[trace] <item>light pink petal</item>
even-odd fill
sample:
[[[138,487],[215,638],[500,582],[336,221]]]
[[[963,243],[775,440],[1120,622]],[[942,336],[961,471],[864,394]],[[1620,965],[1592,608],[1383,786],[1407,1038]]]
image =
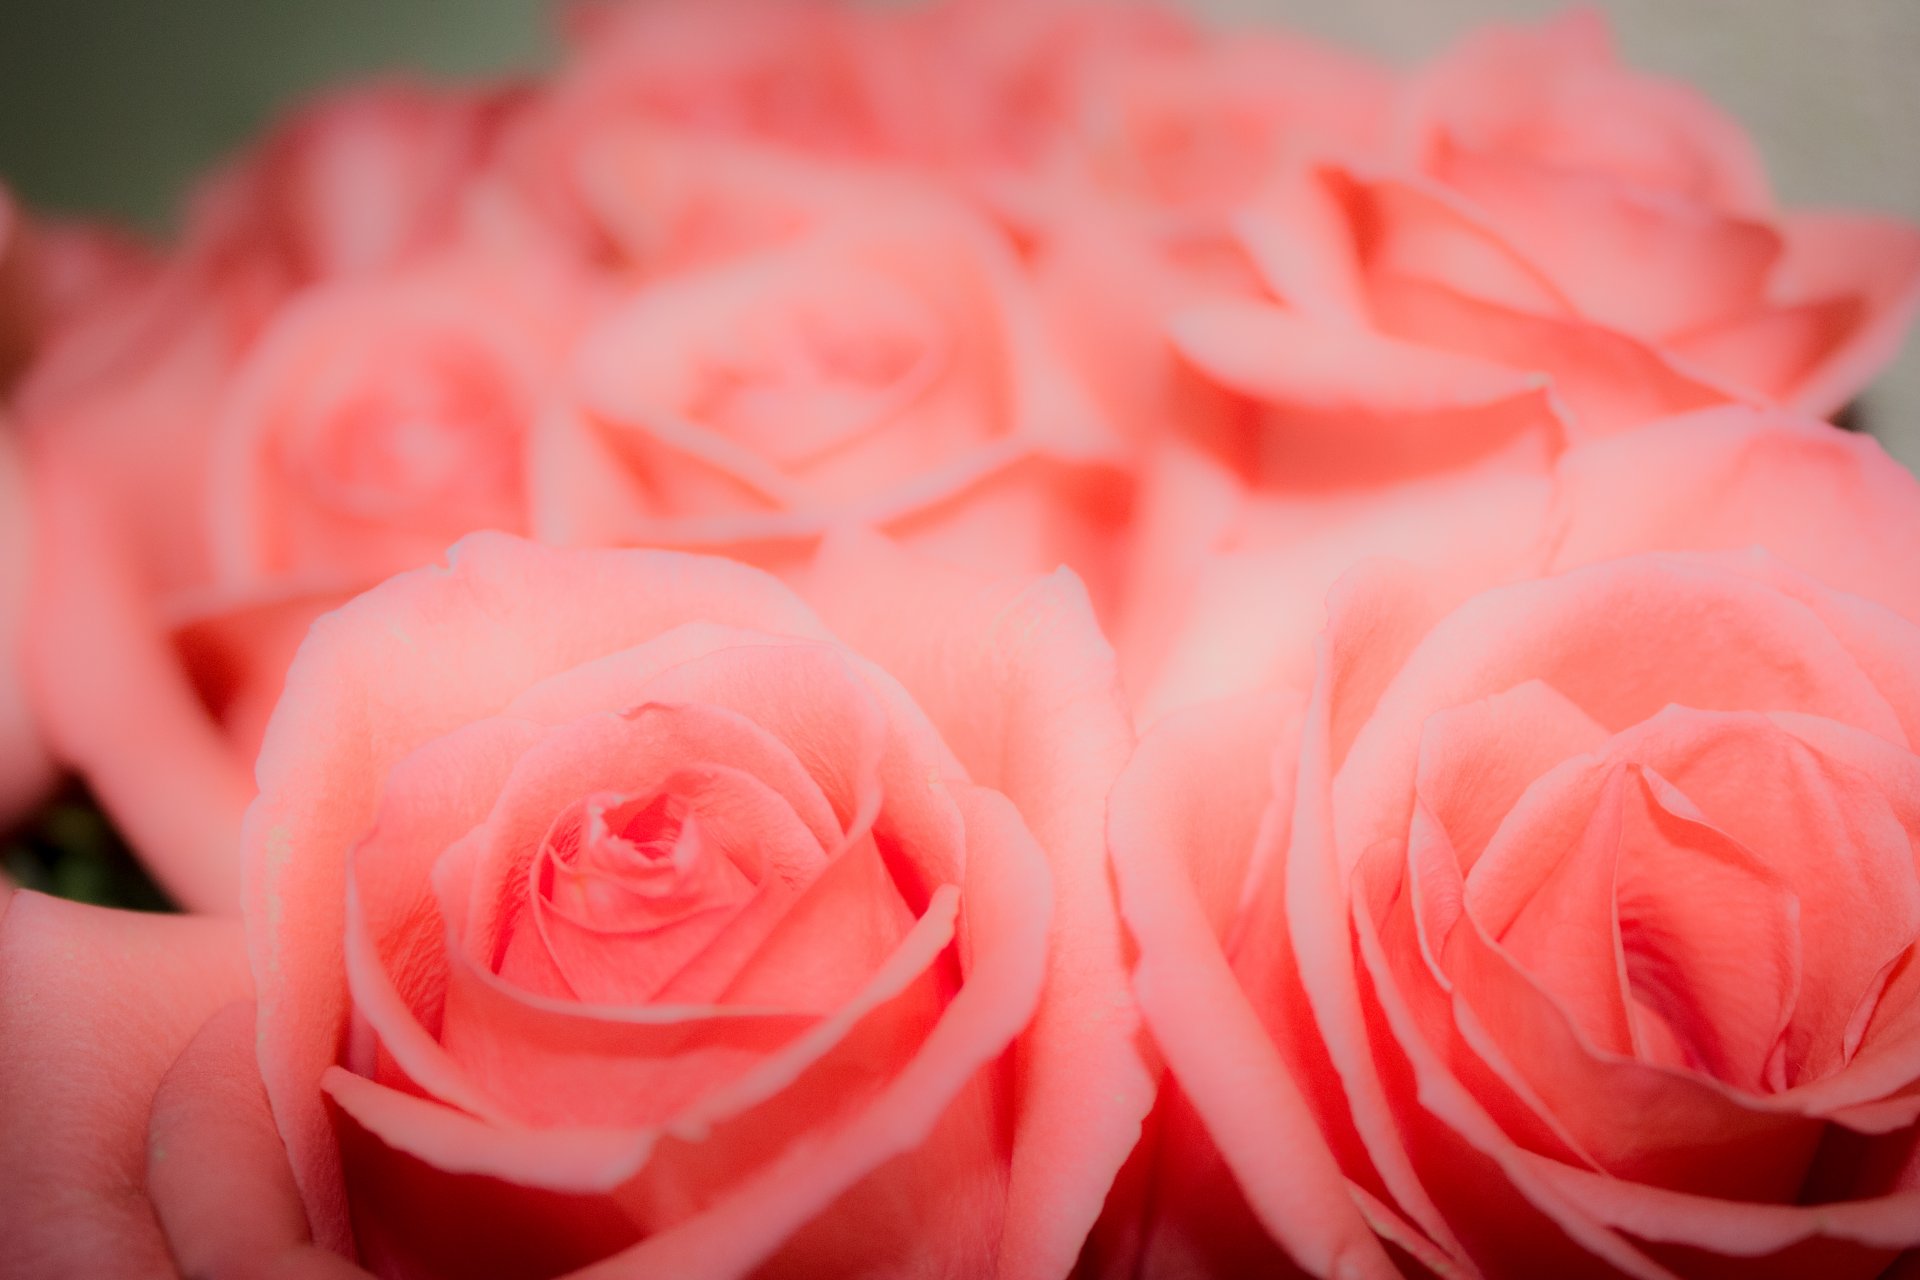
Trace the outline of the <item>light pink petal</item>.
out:
[[[1813,416],[1832,416],[1847,404],[1855,384],[1849,379],[1842,399],[1826,408],[1833,395],[1826,387],[1815,387],[1845,339],[1862,330],[1866,308],[1858,296],[1842,295],[1785,303],[1762,303],[1730,319],[1704,325],[1672,336],[1663,345],[1674,357],[1727,385],[1746,389],[1759,403],[1780,402]],[[1798,394],[1804,386],[1811,394]]]
[[[1545,682],[1531,680],[1473,702],[1436,712],[1423,724],[1415,792],[1445,830],[1463,875],[1468,875],[1509,812],[1528,787],[1561,760],[1593,750],[1606,741],[1605,729]]]
[[[1367,1043],[1366,1013],[1360,999],[1344,861],[1337,843],[1329,794],[1335,775],[1389,680],[1444,610],[1445,602],[1426,596],[1414,571],[1390,562],[1374,560],[1351,572],[1328,599],[1329,625],[1316,644],[1314,680],[1303,724],[1293,812],[1286,820],[1286,854],[1273,875],[1276,886],[1254,910],[1285,919],[1285,948],[1352,1120],[1360,1145],[1393,1203],[1444,1252],[1457,1257],[1463,1250],[1420,1178],[1398,1130],[1388,1092]],[[1273,931],[1254,927],[1247,934],[1255,939]],[[1279,951],[1277,938],[1265,945]]]
[[[1737,122],[1690,85],[1641,74],[1619,63],[1604,13],[1578,8],[1536,24],[1491,24],[1477,29],[1428,66],[1413,90],[1413,117],[1408,130],[1416,144],[1454,137],[1475,149],[1563,168],[1629,189],[1666,194],[1751,216],[1765,213],[1771,203],[1758,151]]]
[[[645,753],[660,753],[651,767],[670,770],[676,753],[739,765],[784,796],[824,844],[855,823],[857,814],[873,802],[872,776],[888,748],[886,712],[841,651],[820,641],[820,624],[812,621],[800,634],[780,635],[697,622],[677,627],[646,643],[584,663],[533,686],[514,700],[509,713],[549,723],[563,723],[596,715],[621,714],[636,722],[629,732],[646,741]]]
[[[215,1010],[248,994],[249,983],[239,928],[228,922],[109,911],[18,891],[0,903],[0,1094],[8,1100],[0,1115],[0,1229],[7,1241],[7,1265],[25,1275],[82,1278],[172,1270],[148,1197],[148,1119],[155,1092],[176,1057]]]
[[[627,536],[680,545],[811,539],[835,519],[896,520],[960,496],[1012,464],[1037,455],[1080,465],[1112,463],[1118,443],[1052,345],[1008,247],[964,211],[917,198],[888,202],[893,215],[881,226],[869,214],[836,220],[791,245],[654,285],[592,337],[580,361],[578,380],[585,415],[569,425],[602,438],[581,446],[632,474],[631,492],[645,503],[620,522]],[[615,495],[599,485],[603,520]]]
[[[1579,318],[1578,308],[1539,265],[1529,260],[1486,215],[1447,189],[1409,176],[1385,176],[1331,167],[1322,175],[1334,198],[1343,205],[1349,218],[1367,231],[1357,236],[1371,305],[1372,284],[1383,278],[1409,278],[1503,311],[1567,320]]]
[[[389,276],[331,282],[309,289],[278,311],[227,383],[206,464],[217,502],[209,507],[209,543],[220,579],[240,582],[276,573],[351,572],[374,578],[430,561],[449,541],[473,529],[523,530],[528,522],[522,476],[526,436],[557,377],[556,366],[581,304],[531,270],[510,271],[493,263],[457,261]]]
[[[1763,864],[1791,896],[1793,924],[1800,937],[1798,998],[1781,1043],[1776,1088],[1822,1083],[1853,1056],[1851,1023],[1874,988],[1920,935],[1920,894],[1912,836],[1920,761],[1874,736],[1830,721],[1818,721],[1819,746],[1811,746],[1791,730],[1808,718],[1711,715],[1670,708],[1615,745],[1614,753],[1641,762],[1698,811],[1697,817]],[[1727,904],[1729,911],[1690,924],[1689,932],[1719,924],[1731,932],[1712,948],[1725,956],[1744,956],[1738,989],[1713,994],[1714,973],[1697,972],[1688,985],[1707,992],[1709,1008],[1735,1009],[1763,984],[1765,957],[1758,938],[1732,935],[1760,923],[1736,908],[1757,906],[1724,889],[1692,897]],[[1684,916],[1682,887],[1691,874],[1683,867],[1655,873],[1649,865],[1639,874],[1673,887],[1667,909]]]

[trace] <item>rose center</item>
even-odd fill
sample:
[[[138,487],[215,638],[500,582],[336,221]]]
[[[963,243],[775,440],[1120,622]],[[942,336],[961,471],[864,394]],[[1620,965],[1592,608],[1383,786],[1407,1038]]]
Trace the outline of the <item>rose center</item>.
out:
[[[668,794],[638,798],[601,793],[578,802],[561,817],[544,844],[536,888],[545,903],[574,922],[596,929],[627,931],[655,926],[707,910],[734,904],[752,890],[749,881],[729,859],[712,853],[702,837],[700,822],[681,800]]]
[[[297,468],[318,500],[342,514],[384,522],[411,523],[426,515],[436,522],[483,523],[512,491],[523,406],[483,352],[449,347],[361,371],[334,394],[316,396],[296,456]]]

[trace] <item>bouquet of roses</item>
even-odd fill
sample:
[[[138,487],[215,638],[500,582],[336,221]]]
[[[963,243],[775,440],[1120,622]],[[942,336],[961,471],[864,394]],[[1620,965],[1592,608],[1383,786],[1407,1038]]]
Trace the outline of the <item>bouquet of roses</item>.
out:
[[[1920,229],[1872,216],[1780,209],[1741,130],[1688,88],[1623,68],[1593,16],[1483,30],[1423,68],[1397,71],[1271,31],[1206,31],[1167,11],[1082,0],[956,0],[876,10],[795,0],[664,0],[571,8],[564,67],[529,83],[356,86],[300,109],[198,190],[170,247],[0,207],[0,821],[30,814],[58,769],[77,773],[181,915],[116,911],[0,886],[0,1273],[10,1277],[1240,1277],[1875,1277],[1920,1269],[1920,484],[1868,439],[1828,424],[1896,350],[1920,300]]]

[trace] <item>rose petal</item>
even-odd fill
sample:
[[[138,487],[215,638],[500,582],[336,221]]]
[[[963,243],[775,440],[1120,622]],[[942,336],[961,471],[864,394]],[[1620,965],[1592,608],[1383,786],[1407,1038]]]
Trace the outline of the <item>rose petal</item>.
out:
[[[1245,708],[1209,708],[1171,717],[1144,739],[1114,790],[1108,832],[1125,917],[1141,951],[1134,986],[1162,1052],[1263,1223],[1301,1267],[1323,1274],[1390,1275],[1394,1272],[1348,1194],[1347,1185],[1276,1041],[1254,1015],[1221,951],[1221,937],[1250,886],[1245,863],[1272,795],[1272,758],[1288,727],[1285,705],[1262,699]],[[1204,775],[1205,788],[1183,785]]]
[[[1779,414],[1727,407],[1673,420],[1655,429],[1592,442],[1567,454],[1560,467],[1566,528],[1554,565],[1562,568],[1641,551],[1737,549],[1760,544],[1781,561],[1833,588],[1876,600],[1911,620],[1920,621],[1920,584],[1897,567],[1920,562],[1920,483],[1869,439]],[[1616,500],[1626,490],[1639,495],[1629,504]]]
[[[254,791],[244,765],[219,733],[170,648],[150,597],[141,592],[93,496],[64,459],[49,455],[35,473],[39,557],[25,656],[28,683],[49,742],[60,756],[79,769],[163,886],[189,908],[231,913],[240,898],[240,822]],[[164,772],[151,767],[159,759],[168,762]]]
[[[148,1109],[169,1066],[213,1011],[247,994],[248,979],[239,928],[229,922],[109,911],[20,891],[0,901],[0,1094],[9,1100],[0,1115],[0,1225],[8,1242],[9,1265],[33,1275],[85,1277],[173,1270],[147,1194]]]
[[[1105,1186],[1131,1147],[1151,1100],[1152,1080],[1134,1043],[1139,1023],[1126,984],[1119,925],[1111,898],[1102,833],[1104,805],[1133,741],[1111,653],[1076,581],[1063,571],[1037,582],[992,582],[902,555],[875,539],[849,535],[827,542],[813,568],[806,592],[837,632],[899,679],[976,782],[1010,798],[1048,855],[1055,902],[1046,985],[1029,1031],[1018,1076],[1022,1100],[1002,1264],[1011,1270],[1056,1268],[1068,1261],[1101,1209],[1092,1189]]]
[[[1447,146],[1433,162],[1439,179],[1487,212],[1523,254],[1546,269],[1585,315],[1604,326],[1655,341],[1738,314],[1761,302],[1770,273],[1783,252],[1782,237],[1765,223],[1734,217],[1664,193],[1624,188],[1606,176]]]
[[[580,1280],[614,1280],[658,1274],[693,1277],[736,1275],[753,1268],[811,1219],[832,1223],[830,1206],[853,1176],[889,1161],[922,1164],[922,1176],[947,1177],[965,1185],[951,1142],[976,1131],[977,1118],[944,1141],[926,1142],[950,1101],[976,1071],[1002,1053],[1030,1018],[1042,983],[1051,895],[1046,884],[1046,858],[1024,831],[1014,808],[984,789],[959,787],[955,794],[968,830],[967,919],[976,932],[964,984],[910,1064],[842,1128],[818,1142],[795,1144],[728,1197],[694,1218],[584,1272]],[[856,1245],[860,1223],[875,1231],[876,1273],[899,1269],[924,1251],[927,1230],[939,1230],[980,1268],[993,1267],[991,1241],[982,1237],[973,1199],[906,1201],[911,1205],[935,1204],[971,1226],[971,1237],[943,1224],[928,1228],[916,1207],[909,1223],[855,1193],[852,1217],[824,1236],[802,1231],[780,1261],[798,1275],[825,1264],[805,1251],[809,1245]]]
[[[29,622],[30,569],[33,564],[33,517],[28,484],[9,425],[0,418],[0,762],[0,826],[8,825],[27,812],[52,782],[52,764],[31,710],[21,654]],[[0,206],[0,255],[5,251],[4,209]]]
[[[270,1263],[310,1238],[305,1213],[260,1081],[254,1042],[255,1016],[251,1001],[227,1006],[207,1020],[159,1082],[149,1121],[148,1188],[176,1265],[186,1275],[222,1275],[266,1270]]]

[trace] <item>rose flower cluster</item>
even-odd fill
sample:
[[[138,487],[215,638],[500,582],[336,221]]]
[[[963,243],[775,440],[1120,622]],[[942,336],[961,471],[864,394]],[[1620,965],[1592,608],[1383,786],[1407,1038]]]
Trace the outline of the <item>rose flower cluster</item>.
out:
[[[1394,69],[1269,30],[1206,30],[1176,13],[1102,0],[957,0],[874,8],[812,0],[656,0],[569,8],[563,65],[524,83],[358,85],[303,106],[197,188],[167,246],[0,203],[0,823],[27,819],[59,775],[77,776],[181,914],[134,914],[0,886],[0,1276],[283,1280],[808,1277],[1187,1280],[1252,1276],[1858,1280],[1920,1274],[1920,484],[1869,439],[1829,424],[1895,353],[1920,301],[1920,229],[1869,215],[1779,207],[1741,129],[1689,88],[1624,67],[1594,15],[1478,31],[1423,66]]]

